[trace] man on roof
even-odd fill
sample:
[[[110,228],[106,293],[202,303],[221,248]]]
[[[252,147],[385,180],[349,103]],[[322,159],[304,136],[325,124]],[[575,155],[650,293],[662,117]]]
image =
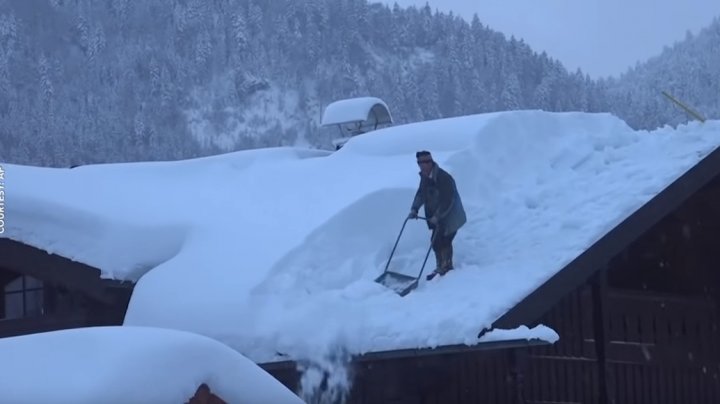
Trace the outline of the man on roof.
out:
[[[424,205],[425,216],[427,220],[428,229],[433,230],[432,246],[436,259],[436,269],[427,277],[428,281],[438,274],[443,275],[453,268],[453,240],[457,232],[466,222],[466,215],[454,178],[434,161],[430,152],[423,150],[416,153],[417,164],[420,168],[420,182],[411,207],[409,218],[417,218],[420,207]]]

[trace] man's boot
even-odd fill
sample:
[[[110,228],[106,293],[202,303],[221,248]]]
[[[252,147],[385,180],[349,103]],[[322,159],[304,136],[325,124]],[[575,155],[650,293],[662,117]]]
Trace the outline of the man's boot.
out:
[[[436,260],[436,266],[435,268],[430,274],[426,275],[426,280],[432,280],[436,275],[441,274],[442,274],[442,262],[443,264],[441,251],[440,249],[436,249],[435,248],[434,253]]]
[[[453,269],[452,258],[452,246],[447,246],[442,250],[441,255],[442,259],[441,263],[441,267],[438,273],[442,275],[446,274],[449,271]]]
[[[434,270],[434,272],[439,273],[442,269],[442,267],[443,263],[441,250],[436,250],[434,256],[435,254],[436,262],[436,266]]]
[[[441,275],[443,275],[447,272],[446,265],[446,250],[443,248],[438,255],[439,255],[440,259],[439,265],[437,270],[436,272]]]

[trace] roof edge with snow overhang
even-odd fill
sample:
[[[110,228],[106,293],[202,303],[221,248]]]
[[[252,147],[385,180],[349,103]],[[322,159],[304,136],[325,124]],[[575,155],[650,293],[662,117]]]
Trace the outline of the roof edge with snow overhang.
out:
[[[484,341],[469,345],[463,344],[442,345],[434,347],[395,349],[378,351],[373,351],[354,356],[354,361],[362,363],[401,358],[420,357],[493,350],[522,348],[534,346],[543,346],[550,345],[553,343],[541,338],[531,338],[527,339],[519,338],[515,339]],[[295,369],[298,363],[292,359],[280,359],[282,360],[264,362],[259,364],[260,367],[270,372],[282,369]]]
[[[537,321],[566,295],[606,267],[612,258],[668,215],[679,208],[682,204],[720,175],[720,148],[716,148],[625,219],[605,234],[545,282],[536,288],[523,299],[508,310],[493,323],[492,328],[506,329],[524,325],[529,326]],[[482,336],[487,330],[482,330],[478,337]]]

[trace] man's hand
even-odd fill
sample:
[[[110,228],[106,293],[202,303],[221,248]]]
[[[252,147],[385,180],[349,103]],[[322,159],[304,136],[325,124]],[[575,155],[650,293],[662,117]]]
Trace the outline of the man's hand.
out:
[[[439,224],[439,219],[436,215],[434,216],[433,216],[428,220],[429,222],[430,223],[436,226]]]
[[[418,212],[414,210],[411,210],[408,216],[408,219],[414,219],[418,218]]]

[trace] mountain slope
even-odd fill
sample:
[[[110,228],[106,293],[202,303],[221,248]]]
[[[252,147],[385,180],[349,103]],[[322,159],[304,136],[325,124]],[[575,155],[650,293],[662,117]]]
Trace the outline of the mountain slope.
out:
[[[580,73],[568,74],[558,62],[534,52],[522,42],[488,29],[477,18],[470,23],[451,15],[431,11],[430,7],[401,9],[359,0],[198,1],[159,0],[150,4],[118,0],[103,2],[85,0],[66,2],[38,0],[36,7],[22,2],[0,2],[0,87],[7,96],[0,103],[0,161],[64,166],[82,163],[147,160],[191,157],[238,149],[299,144],[328,147],[337,130],[317,128],[323,106],[337,99],[361,95],[379,96],[388,102],[398,123],[516,108],[601,110],[595,85]]]
[[[570,72],[546,54],[534,52],[525,43],[487,28],[477,16],[469,22],[450,14],[435,12],[428,6],[403,8],[357,0],[218,0],[158,0],[150,4],[119,0],[103,2],[80,0],[71,2],[38,0],[31,2],[0,2],[0,126],[0,161],[60,166],[88,163],[172,159],[201,156],[227,151],[273,146],[306,145],[331,149],[331,139],[340,135],[335,128],[317,128],[324,105],[342,98],[367,95],[377,96],[387,101],[397,124],[501,110],[540,109],[551,111],[609,111],[626,120],[635,129],[647,129],[686,121],[687,117],[660,95],[663,88],[697,107],[708,117],[718,117],[718,20],[699,35],[670,47],[661,55],[618,79],[594,81],[580,71]]]
[[[720,44],[720,17],[716,17],[709,26],[703,29],[696,35],[688,34],[684,40],[667,47],[660,55],[634,67],[618,79],[603,83],[608,89],[609,110],[624,118],[631,126],[639,128],[653,128],[667,124],[673,125],[694,119],[663,96],[661,92],[665,91],[685,102],[702,114],[707,119],[716,119],[720,117]]]

